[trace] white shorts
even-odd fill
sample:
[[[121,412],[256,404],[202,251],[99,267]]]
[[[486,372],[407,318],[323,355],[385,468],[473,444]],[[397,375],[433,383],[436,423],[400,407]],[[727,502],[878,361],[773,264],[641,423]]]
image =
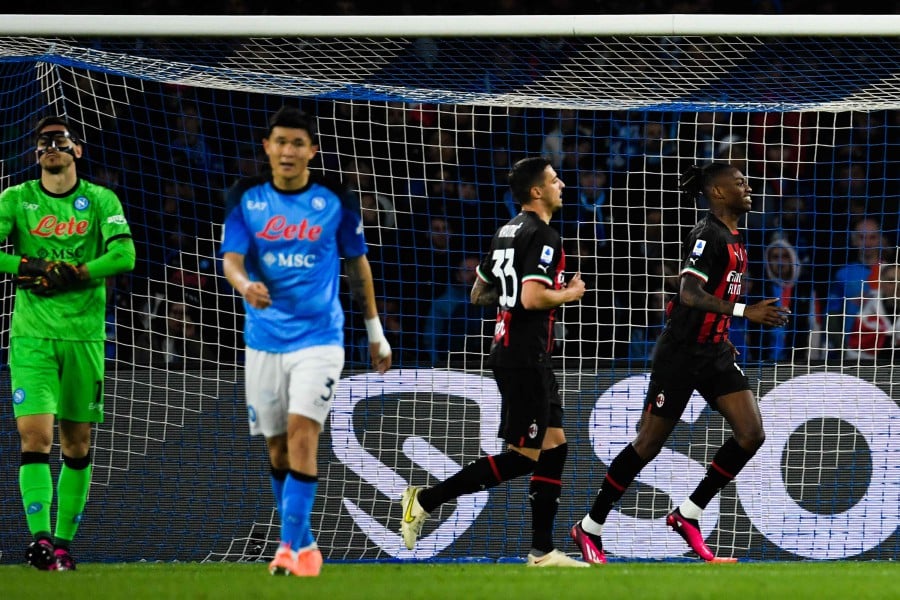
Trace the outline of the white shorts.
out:
[[[345,358],[343,347],[330,345],[311,347],[287,353],[272,353],[246,348],[245,385],[250,435],[263,435],[268,438],[286,433],[288,414],[297,414],[311,419],[323,426],[328,415],[335,388],[342,372]]]

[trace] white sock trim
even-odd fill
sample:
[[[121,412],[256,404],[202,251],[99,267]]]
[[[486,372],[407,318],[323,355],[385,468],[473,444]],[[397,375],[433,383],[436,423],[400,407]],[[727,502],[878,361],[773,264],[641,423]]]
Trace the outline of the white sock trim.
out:
[[[581,523],[582,528],[584,531],[593,535],[602,536],[603,524],[595,522],[588,513],[583,519]]]
[[[688,498],[679,506],[679,510],[684,517],[690,519],[698,520],[701,518],[703,510]]]

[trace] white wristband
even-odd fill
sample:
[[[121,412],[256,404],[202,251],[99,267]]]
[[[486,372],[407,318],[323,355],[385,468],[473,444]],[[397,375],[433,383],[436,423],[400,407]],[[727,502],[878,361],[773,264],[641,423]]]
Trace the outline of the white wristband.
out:
[[[369,343],[379,343],[379,353],[378,358],[386,358],[391,352],[391,348],[389,343],[384,335],[381,323],[379,317],[376,316],[370,319],[366,319],[365,322]]]
[[[744,317],[744,312],[746,308],[746,304],[742,303],[735,303],[733,310],[732,315],[736,317]]]

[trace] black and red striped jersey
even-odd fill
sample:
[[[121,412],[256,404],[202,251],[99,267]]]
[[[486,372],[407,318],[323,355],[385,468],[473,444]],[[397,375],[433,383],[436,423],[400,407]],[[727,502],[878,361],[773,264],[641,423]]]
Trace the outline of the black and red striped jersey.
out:
[[[497,287],[499,294],[498,311],[489,362],[492,366],[521,367],[548,363],[554,344],[553,329],[557,310],[526,310],[521,304],[521,291],[525,282],[536,281],[554,289],[561,289],[564,279],[565,258],[559,233],[530,211],[523,211],[497,230],[493,237],[489,252],[482,260],[477,270],[478,277],[489,285]]]
[[[683,249],[684,261],[679,275],[698,277],[703,283],[703,289],[708,293],[729,302],[739,302],[744,293],[743,284],[747,267],[747,256],[742,232],[736,230],[732,231],[714,214],[710,213],[696,224],[686,239]],[[731,315],[703,311],[688,307],[680,303],[680,298],[677,293],[667,304],[667,328],[675,339],[690,343],[705,344],[719,343],[727,340],[731,321]]]

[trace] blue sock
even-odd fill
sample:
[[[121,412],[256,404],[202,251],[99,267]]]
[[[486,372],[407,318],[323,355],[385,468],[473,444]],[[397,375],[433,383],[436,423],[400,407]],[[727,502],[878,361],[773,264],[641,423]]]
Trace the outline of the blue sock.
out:
[[[317,488],[317,478],[291,471],[284,484],[282,500],[282,542],[289,543],[292,550],[298,550],[314,543],[315,539],[312,532],[310,516]]]
[[[273,468],[271,476],[271,484],[276,506],[280,516],[283,512],[282,505],[283,497],[283,493],[285,482],[288,472],[287,470],[277,470]]]

